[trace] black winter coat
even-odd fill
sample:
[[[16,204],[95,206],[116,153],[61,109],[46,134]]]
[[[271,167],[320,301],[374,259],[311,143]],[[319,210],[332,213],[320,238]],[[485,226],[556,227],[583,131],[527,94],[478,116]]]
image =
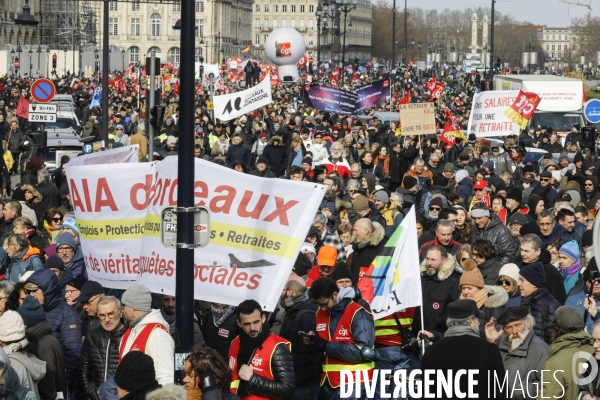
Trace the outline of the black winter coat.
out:
[[[222,356],[224,361],[228,364],[229,360],[228,354],[231,343],[238,335],[239,328],[237,324],[237,316],[235,310],[218,328],[214,324],[212,311],[210,309],[207,313],[203,315],[202,319],[201,330],[204,340],[205,345],[217,351]]]
[[[112,332],[108,332],[100,326],[93,329],[89,330],[83,344],[78,372],[78,393],[77,398],[84,400],[98,400],[98,389],[109,377],[114,376],[118,365],[119,355],[119,349],[122,337],[127,328],[125,326]]]
[[[398,184],[402,182],[402,178],[404,174],[402,172],[402,163],[403,161],[398,154],[392,151],[390,154],[390,165],[389,167],[390,183],[398,183]]]
[[[419,153],[417,149],[411,145],[406,149],[403,147],[398,155],[400,160],[400,175],[402,178],[407,171],[408,171],[414,160],[418,155]]]
[[[294,365],[292,355],[288,347],[281,343],[276,346],[272,356],[270,366],[274,380],[270,380],[257,374],[253,374],[246,387],[246,392],[281,399],[287,399],[292,397],[294,393]]]
[[[352,271],[354,282],[359,282],[360,267],[369,267],[375,258],[381,251],[387,240],[384,228],[380,223],[373,222],[374,230],[369,239],[370,243],[360,249],[357,243],[353,244],[353,252],[347,260],[347,264]]]
[[[46,321],[43,321],[29,328],[26,332],[26,337],[30,343],[34,354],[41,360],[46,362],[46,375],[38,383],[38,390],[40,394],[40,400],[55,400],[57,392],[61,392],[66,393],[67,386],[65,372],[65,362],[62,348],[52,333],[51,325]]]
[[[291,342],[296,385],[319,384],[321,375],[321,364],[322,354],[319,350],[305,344],[302,339],[302,336],[298,335],[298,331],[311,332],[316,332],[316,313],[318,306],[310,301],[296,306],[285,314],[280,331],[280,336]],[[302,312],[296,323],[297,314],[302,310],[308,310]]]
[[[226,154],[226,164],[228,168],[233,168],[234,163],[241,162],[245,165],[246,171],[250,171],[252,160],[251,152],[249,147],[241,143],[238,145],[230,145]]]
[[[276,146],[269,144],[264,149],[262,156],[267,160],[269,168],[277,177],[284,175],[286,166],[286,153],[284,147],[280,145]],[[269,141],[272,142],[273,138]]]
[[[36,188],[42,196],[42,200],[41,201],[44,205],[46,210],[53,207],[58,208],[61,204],[61,198],[59,190],[53,183],[47,182],[43,182],[38,184]]]
[[[491,220],[488,226],[481,229],[479,229],[476,224],[471,230],[470,239],[471,244],[480,239],[485,239],[493,243],[495,248],[498,259],[502,265],[513,262],[514,258],[514,247],[510,231],[507,226],[503,224],[496,214],[491,214]]]
[[[485,285],[495,285],[499,275],[499,272],[503,265],[498,259],[494,258],[495,259],[488,259],[478,266],[483,277]]]
[[[549,344],[551,343],[548,327],[554,320],[554,316],[556,311],[561,305],[549,292],[547,288],[540,288],[527,297],[522,297],[521,305],[529,308],[531,314],[535,320],[534,331],[536,335]],[[544,311],[542,308],[543,303],[548,305],[546,306]]]

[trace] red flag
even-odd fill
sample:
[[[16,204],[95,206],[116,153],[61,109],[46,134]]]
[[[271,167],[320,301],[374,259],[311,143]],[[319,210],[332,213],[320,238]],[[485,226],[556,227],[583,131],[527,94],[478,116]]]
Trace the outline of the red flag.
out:
[[[521,129],[524,129],[531,118],[534,112],[541,101],[541,97],[532,92],[525,92],[520,90],[512,105],[503,113],[514,122],[520,125]]]
[[[426,87],[429,93],[431,94],[435,89],[436,85],[436,81],[435,77],[431,77],[433,78],[426,84]]]
[[[430,93],[430,97],[429,101],[431,102],[440,97],[444,90],[444,84],[443,82],[439,82],[434,88],[434,90],[430,90],[429,93]]]
[[[180,93],[180,87],[179,80],[177,80],[174,84],[173,93],[178,94]]]
[[[410,90],[409,92],[407,89],[406,93],[401,100],[400,99],[399,105],[404,104],[410,104],[411,98]]]
[[[27,119],[29,114],[28,108],[29,104],[27,100],[22,96],[21,95],[16,109],[16,115]]]

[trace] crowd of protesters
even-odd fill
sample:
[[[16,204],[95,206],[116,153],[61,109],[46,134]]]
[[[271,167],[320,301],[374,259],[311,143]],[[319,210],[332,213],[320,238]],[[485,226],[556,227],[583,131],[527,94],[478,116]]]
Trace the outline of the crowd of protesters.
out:
[[[476,369],[509,375],[508,386],[497,398],[556,397],[588,400],[600,395],[598,376],[588,385],[571,378],[573,353],[587,352],[589,366],[600,363],[600,273],[593,255],[592,226],[600,208],[599,166],[591,149],[581,148],[581,125],[560,136],[551,126],[528,129],[520,135],[482,141],[466,131],[473,97],[479,89],[481,77],[452,70],[426,71],[400,67],[394,76],[378,68],[346,73],[340,85],[348,90],[372,81],[393,78],[392,98],[358,116],[315,110],[302,103],[303,83],[274,87],[272,104],[230,121],[212,120],[207,89],[198,84],[195,108],[195,156],[255,177],[315,182],[328,187],[275,311],[266,316],[259,303],[249,299],[236,306],[195,302],[194,350],[185,360],[183,387],[173,386],[175,297],[154,294],[141,284],[119,291],[89,280],[63,165],[70,160],[66,156],[51,175],[37,154],[23,160],[20,153],[30,126],[15,113],[20,96],[27,98],[31,81],[15,77],[0,79],[0,135],[4,140],[4,201],[0,202],[0,274],[0,375],[4,387],[21,399],[199,399],[202,395],[200,384],[204,372],[210,372],[222,399],[340,399],[340,370]],[[359,281],[413,206],[416,212],[422,289],[422,309],[409,308],[375,321],[358,288]],[[168,110],[153,140],[154,154],[147,154],[145,92],[139,90],[132,73],[115,72],[109,100],[109,147],[140,144],[139,161],[160,160],[179,153],[179,105],[176,91],[167,92],[160,100]],[[405,136],[397,120],[385,121],[374,116],[377,111],[397,111],[400,98],[412,102],[436,101],[436,121],[441,132],[449,112],[466,134],[450,143],[440,140],[440,135]],[[92,78],[64,77],[55,81],[58,93],[72,93],[83,128],[82,136],[101,136],[101,109],[90,106],[96,81]],[[434,78],[446,82],[443,94],[433,100],[426,85]],[[313,83],[330,84],[330,70],[311,71]],[[484,381],[475,390],[484,397],[491,382]],[[554,380],[542,380],[541,370],[553,370]],[[424,357],[414,338],[422,339],[427,347]],[[19,185],[11,184],[11,173],[21,173]],[[244,89],[232,81],[226,84],[229,91]],[[536,156],[529,147],[547,151]],[[365,391],[350,398],[366,399]]]

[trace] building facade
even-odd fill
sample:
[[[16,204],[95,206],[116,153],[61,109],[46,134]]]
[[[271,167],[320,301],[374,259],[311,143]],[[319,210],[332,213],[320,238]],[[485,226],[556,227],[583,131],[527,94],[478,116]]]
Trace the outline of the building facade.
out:
[[[544,26],[542,33],[542,38],[541,42],[545,57],[544,64],[550,71],[558,71],[567,68],[572,68],[579,69],[582,67],[579,65],[581,53],[577,32],[570,27],[548,27]]]
[[[281,27],[295,28],[304,38],[306,47],[306,56],[316,58],[320,47],[320,61],[340,61],[343,54],[347,60],[359,59],[364,60],[371,58],[371,37],[372,15],[370,2],[363,0],[357,1],[356,8],[347,14],[345,28],[346,38],[345,55],[343,50],[344,32],[344,14],[337,10],[333,12],[325,5],[324,10],[320,25],[320,33],[316,13],[319,4],[318,0],[301,0],[295,1],[281,0],[255,0],[253,5],[252,26],[252,57],[261,60],[266,60],[264,44],[269,34],[275,29]],[[336,5],[341,6],[342,2]]]

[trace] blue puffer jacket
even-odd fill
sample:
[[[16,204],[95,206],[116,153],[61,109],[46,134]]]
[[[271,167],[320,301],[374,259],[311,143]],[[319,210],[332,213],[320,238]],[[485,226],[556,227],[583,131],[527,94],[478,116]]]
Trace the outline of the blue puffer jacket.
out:
[[[48,269],[41,269],[33,273],[27,281],[38,285],[41,289],[44,296],[44,301],[43,308],[46,313],[46,317],[51,326],[53,334],[61,345],[64,353],[66,373],[68,385],[70,391],[76,390],[77,376],[77,371],[82,345],[81,321],[76,311],[63,300],[62,293],[58,280],[54,272]]]

